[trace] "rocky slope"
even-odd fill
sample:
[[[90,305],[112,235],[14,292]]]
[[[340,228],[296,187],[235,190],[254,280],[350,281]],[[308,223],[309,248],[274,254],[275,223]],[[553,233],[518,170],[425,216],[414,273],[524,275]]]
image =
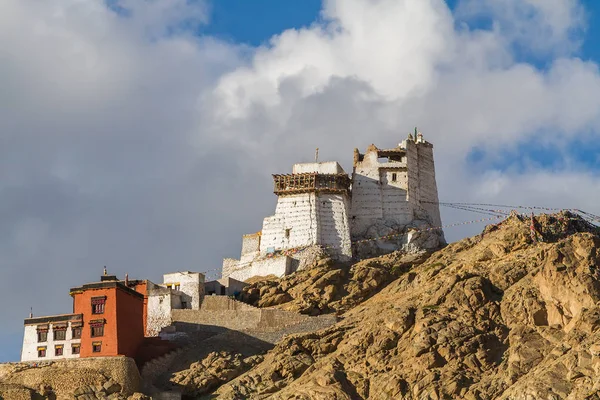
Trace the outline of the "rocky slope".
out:
[[[343,313],[375,294],[388,284],[410,269],[414,265],[420,264],[430,255],[425,252],[413,254],[407,254],[395,253],[362,261],[355,264],[348,264],[338,263],[330,259],[323,259],[316,262],[312,265],[291,275],[278,279],[269,278],[262,280],[255,280],[241,292],[241,300],[257,307],[274,307],[310,315],[317,315],[334,312]]]
[[[600,240],[598,230],[572,214],[537,217],[535,241],[530,233],[530,220],[514,215],[500,224],[487,227],[481,235],[452,244],[410,269],[399,267],[400,277],[366,301],[352,308],[336,290],[327,300],[318,300],[328,293],[318,280],[334,275],[360,286],[366,282],[351,273],[337,272],[331,265],[323,266],[323,274],[306,272],[310,279],[287,278],[274,284],[254,285],[246,295],[260,305],[279,304],[308,313],[349,310],[343,316],[343,321],[325,331],[287,337],[265,356],[263,361],[232,381],[220,387],[213,396],[225,399],[457,399],[600,399],[600,272],[598,268]],[[308,294],[312,300],[306,302],[301,294],[310,287]]]

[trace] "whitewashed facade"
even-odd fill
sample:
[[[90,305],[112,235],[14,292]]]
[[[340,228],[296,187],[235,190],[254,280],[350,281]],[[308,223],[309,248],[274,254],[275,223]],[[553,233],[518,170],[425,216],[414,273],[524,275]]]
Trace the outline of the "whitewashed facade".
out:
[[[264,218],[261,232],[243,237],[240,260],[229,258],[224,260],[222,276],[244,281],[253,276],[277,275],[282,276],[293,272],[309,258],[315,256],[314,251],[302,254],[302,250],[311,247],[321,248],[334,258],[346,260],[352,257],[367,257],[402,249],[409,251],[438,248],[445,243],[440,219],[432,144],[424,140],[422,134],[416,133],[415,138],[411,135],[395,148],[381,150],[372,144],[363,155],[355,148],[352,179],[348,176],[337,162],[295,164],[291,175],[274,175],[275,189],[278,199],[274,215]]]
[[[78,358],[80,353],[73,349],[80,349],[80,337],[73,337],[74,329],[81,329],[82,323],[82,314],[69,314],[67,315],[61,315],[42,317],[31,317],[25,320],[24,335],[21,357],[21,361],[41,361],[74,358]],[[61,354],[57,355],[58,348]],[[61,338],[64,333],[64,339]]]

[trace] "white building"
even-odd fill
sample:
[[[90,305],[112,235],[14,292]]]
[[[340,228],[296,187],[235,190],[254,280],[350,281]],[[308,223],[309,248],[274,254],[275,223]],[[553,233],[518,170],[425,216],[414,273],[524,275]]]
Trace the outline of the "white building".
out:
[[[295,271],[312,260],[322,251],[339,260],[346,260],[355,257],[363,258],[400,250],[413,251],[423,249],[437,249],[445,243],[441,225],[432,144],[424,140],[419,132],[415,138],[411,135],[394,149],[379,149],[372,144],[363,155],[355,148],[352,179],[348,176],[337,162],[295,164],[291,175],[273,175],[278,199],[275,214],[264,219],[262,230],[257,233],[243,236],[241,259],[224,259],[222,278],[230,277],[242,281],[254,276],[286,275]]]
[[[79,354],[81,337],[81,331],[83,324],[83,314],[68,314],[43,317],[32,317],[25,320],[25,329],[21,357],[21,361],[40,361],[73,358],[78,358]]]
[[[147,287],[148,298],[146,322],[146,336],[157,336],[162,328],[171,324],[171,310],[176,309],[199,309],[205,292],[205,279],[204,274],[196,272],[187,271],[168,273],[163,275],[163,283],[159,285],[148,282]]]
[[[280,175],[273,175],[276,194],[278,198],[275,214],[264,219],[261,232],[243,236],[241,259],[225,259],[223,266],[223,278],[229,277],[242,281],[257,275],[273,275],[280,276],[288,274],[298,269],[309,254],[313,257],[316,248],[325,248],[338,259],[349,259],[352,255],[348,214],[350,209],[350,178],[336,161],[316,163],[294,164],[292,174]],[[293,248],[294,252],[284,252]]]

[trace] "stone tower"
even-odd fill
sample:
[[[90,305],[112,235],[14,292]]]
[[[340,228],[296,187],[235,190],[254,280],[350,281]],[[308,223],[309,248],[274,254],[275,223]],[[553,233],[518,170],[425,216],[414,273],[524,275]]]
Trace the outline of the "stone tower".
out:
[[[282,276],[292,272],[315,259],[319,252],[323,249],[329,254],[341,260],[349,259],[352,255],[349,220],[350,200],[350,178],[337,162],[317,162],[293,165],[292,174],[274,175],[274,192],[278,197],[275,214],[264,219],[261,231],[255,234],[244,235],[242,241],[242,253],[240,259],[224,259],[222,276],[240,280],[244,280],[257,275],[265,276],[270,275]]]
[[[356,244],[354,248],[355,256],[363,257],[386,253],[399,249],[409,250],[424,249],[434,249],[445,243],[442,229],[425,231],[424,228],[441,228],[432,144],[424,140],[422,134],[418,133],[415,138],[411,135],[394,149],[379,149],[372,144],[363,155],[355,148],[352,182],[351,235],[353,242],[376,237],[394,235],[386,240],[372,240]]]
[[[350,179],[337,162],[324,162],[318,163],[294,164],[292,175],[274,175],[275,193],[278,197],[275,215],[264,218],[260,248],[260,252],[267,253],[270,249],[276,250],[318,245],[328,249],[331,254],[339,258],[351,257],[351,247],[349,229],[348,213],[350,206]]]

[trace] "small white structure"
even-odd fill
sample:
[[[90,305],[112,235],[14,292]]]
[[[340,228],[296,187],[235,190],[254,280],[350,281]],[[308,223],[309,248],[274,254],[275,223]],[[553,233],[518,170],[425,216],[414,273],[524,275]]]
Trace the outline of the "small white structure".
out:
[[[239,281],[230,277],[229,277],[211,281],[205,283],[205,292],[207,296],[214,295],[218,295],[235,296],[241,292],[245,286],[249,286],[246,282]]]
[[[352,179],[348,176],[337,162],[294,164],[292,174],[273,176],[278,199],[275,214],[264,219],[262,230],[257,233],[243,236],[240,260],[228,258],[224,260],[222,276],[243,281],[253,276],[286,275],[298,270],[324,252],[339,260],[347,260],[354,256],[361,258],[379,255],[402,249],[408,251],[438,248],[445,243],[440,219],[432,144],[423,139],[423,135],[415,131],[415,137],[411,134],[397,147],[390,149],[379,149],[372,144],[363,155],[355,148]]]
[[[81,337],[81,331],[83,324],[83,318],[82,314],[68,314],[43,317],[32,317],[24,320],[25,329],[21,357],[21,361],[40,361],[73,358],[78,358],[79,354]]]
[[[199,309],[200,307],[201,301],[204,296],[204,287],[205,279],[204,274],[188,271],[181,272],[168,273],[163,275],[163,286],[169,289],[173,289],[182,293],[181,300],[181,308]]]
[[[148,281],[147,286],[148,299],[146,323],[146,336],[158,336],[162,328],[171,325],[171,311],[175,309],[190,309],[199,310],[205,293],[205,279],[204,274],[196,272],[186,271],[169,273],[163,275],[163,283],[158,285]]]

